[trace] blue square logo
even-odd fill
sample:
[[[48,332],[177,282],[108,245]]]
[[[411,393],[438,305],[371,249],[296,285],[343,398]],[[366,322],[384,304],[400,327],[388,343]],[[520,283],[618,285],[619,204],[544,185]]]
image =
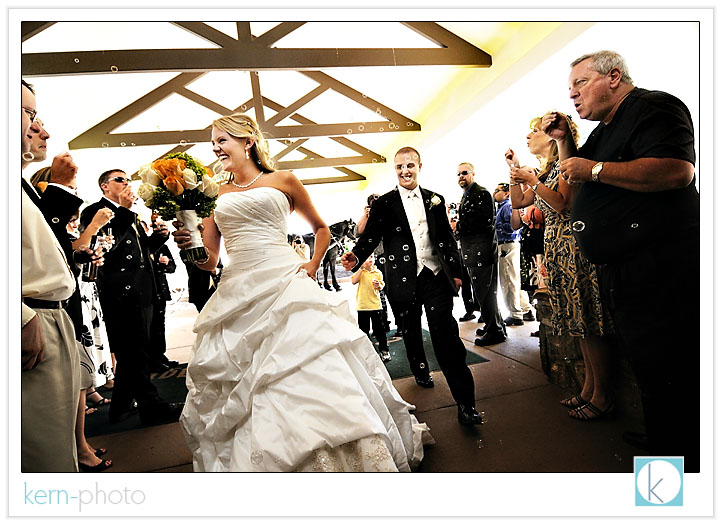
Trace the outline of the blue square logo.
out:
[[[683,506],[683,491],[684,457],[634,457],[635,485],[635,506]]]

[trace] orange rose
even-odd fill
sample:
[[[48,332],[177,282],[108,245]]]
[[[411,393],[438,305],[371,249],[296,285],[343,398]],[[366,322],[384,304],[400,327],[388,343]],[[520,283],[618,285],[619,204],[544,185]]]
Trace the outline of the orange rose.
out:
[[[163,181],[170,176],[175,176],[181,179],[183,178],[181,173],[186,167],[186,161],[182,159],[175,158],[171,159],[160,159],[153,162],[151,166],[159,175]]]
[[[48,182],[45,181],[41,181],[36,184],[36,188],[40,190],[41,193],[44,192],[48,185]]]
[[[173,175],[167,175],[163,181],[163,183],[169,192],[175,196],[178,196],[182,194],[185,188],[185,185],[182,176],[180,177]]]

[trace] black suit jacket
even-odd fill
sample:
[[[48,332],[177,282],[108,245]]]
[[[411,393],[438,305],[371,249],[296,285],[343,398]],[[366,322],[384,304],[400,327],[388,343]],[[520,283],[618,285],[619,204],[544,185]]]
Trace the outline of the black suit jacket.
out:
[[[496,212],[493,198],[490,192],[477,183],[473,183],[465,193],[459,206],[457,228],[457,233],[461,242],[463,262],[470,268],[479,264],[490,265],[497,261],[497,243],[495,227]]]
[[[119,301],[126,305],[145,306],[152,304],[156,297],[156,287],[150,254],[158,250],[168,237],[155,232],[147,237],[135,213],[124,207],[118,206],[114,210],[115,216],[103,229],[110,227],[115,241],[113,246],[104,258],[104,265],[99,268],[96,283],[103,306]],[[105,198],[86,207],[80,215],[81,228],[87,228],[96,212],[104,207],[112,207]]]
[[[71,240],[68,235],[66,227],[72,216],[84,201],[72,193],[56,186],[48,185],[43,193],[38,194],[26,180],[22,178],[22,185],[25,192],[40,210],[55,236],[64,252],[69,265],[77,276],[77,269],[73,263]]]
[[[174,273],[176,269],[176,263],[167,245],[163,243],[158,250],[151,254],[156,281],[158,298],[159,301],[163,302],[171,300],[171,295],[167,279],[165,274]],[[158,258],[164,254],[169,260],[168,264],[162,264],[158,263]]]
[[[395,188],[375,201],[372,205],[366,227],[352,251],[359,261],[354,270],[358,269],[380,242],[383,242],[386,274],[386,293],[391,301],[410,301],[414,295],[416,284],[417,261],[414,241],[398,188]],[[443,197],[421,187],[421,193],[427,220],[430,240],[441,265],[443,273],[447,279],[450,293],[456,295],[457,291],[454,278],[461,279],[462,268],[456,242],[449,224]],[[436,196],[439,200],[438,204],[432,204],[431,199]]]

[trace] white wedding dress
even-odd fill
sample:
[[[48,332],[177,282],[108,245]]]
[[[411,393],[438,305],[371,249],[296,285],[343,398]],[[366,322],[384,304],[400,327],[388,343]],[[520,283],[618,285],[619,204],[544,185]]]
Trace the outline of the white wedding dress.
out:
[[[197,335],[188,366],[187,385],[189,391],[181,419],[183,431],[194,458],[194,471],[263,471],[410,471],[423,457],[422,442],[433,442],[425,423],[420,425],[391,383],[389,375],[366,335],[359,330],[347,303],[335,294],[323,290],[298,267],[303,262],[287,242],[286,218],[290,211],[286,195],[275,188],[259,187],[248,191],[225,193],[218,200],[215,215],[231,263],[225,267],[219,287],[198,316],[194,329]]]

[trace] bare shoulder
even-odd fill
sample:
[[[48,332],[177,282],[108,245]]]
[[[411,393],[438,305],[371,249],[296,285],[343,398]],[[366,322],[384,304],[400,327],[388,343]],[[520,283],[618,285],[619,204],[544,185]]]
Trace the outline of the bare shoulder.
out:
[[[282,171],[277,171],[272,174],[274,178],[276,183],[282,187],[287,190],[297,187],[302,186],[302,184],[298,178],[291,172],[286,170],[280,170]]]

